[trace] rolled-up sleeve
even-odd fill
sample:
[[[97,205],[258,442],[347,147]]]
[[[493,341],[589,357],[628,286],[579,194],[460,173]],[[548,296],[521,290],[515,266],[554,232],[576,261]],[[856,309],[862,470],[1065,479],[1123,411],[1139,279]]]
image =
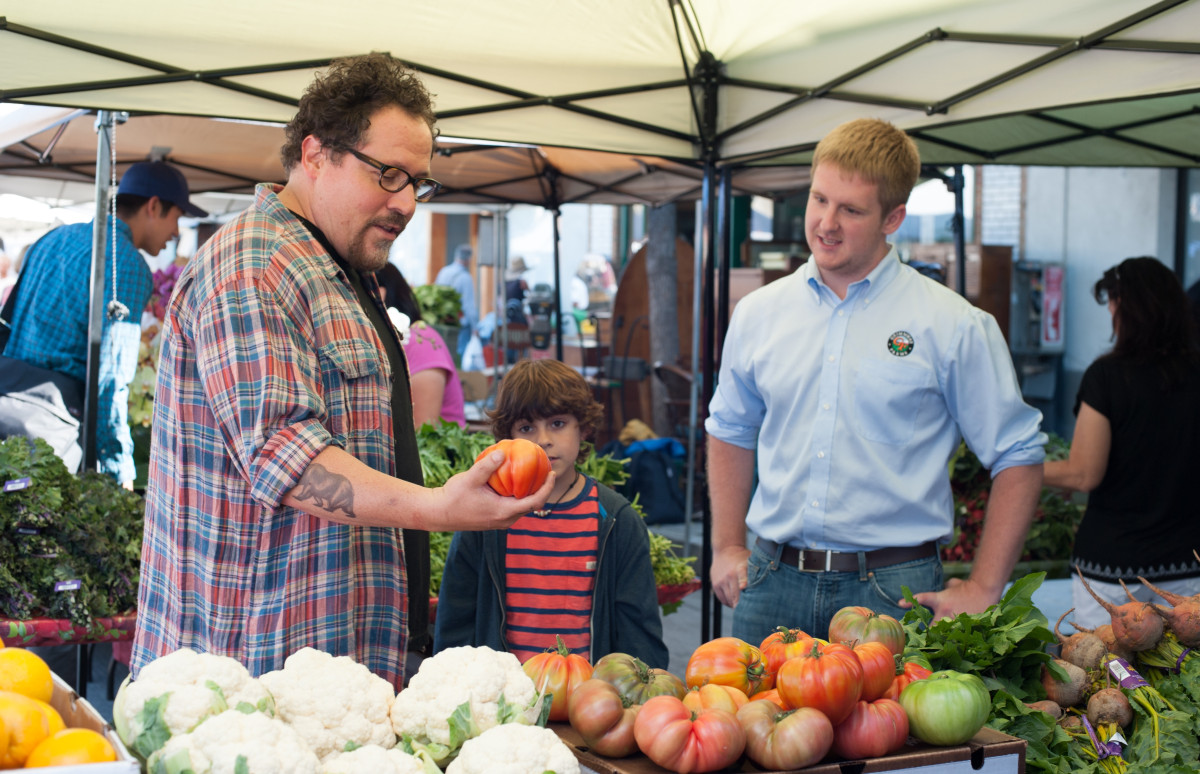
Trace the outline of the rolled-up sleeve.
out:
[[[943,368],[943,388],[948,407],[969,447],[993,476],[1010,467],[1041,464],[1045,457],[1044,446],[1048,437],[1041,431],[1042,414],[1024,400],[1007,345],[993,317],[979,310],[974,310],[960,321],[955,341],[947,354]]]

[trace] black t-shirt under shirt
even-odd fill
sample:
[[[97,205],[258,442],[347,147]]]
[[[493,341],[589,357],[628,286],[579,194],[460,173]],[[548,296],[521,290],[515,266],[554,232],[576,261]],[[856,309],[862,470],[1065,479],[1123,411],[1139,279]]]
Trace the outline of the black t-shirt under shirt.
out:
[[[302,217],[297,215],[346,275],[364,313],[370,321],[383,345],[393,374],[391,397],[396,475],[402,480],[422,485],[423,479],[415,433],[407,363],[397,334],[385,312],[380,299],[368,289],[359,271],[350,265],[333,247],[320,229]],[[408,596],[409,650],[425,652],[432,646],[429,618],[430,578],[429,534],[422,530],[404,529],[403,534]]]
[[[1075,543],[1072,560],[1087,577],[1110,582],[1135,582],[1138,575],[1154,581],[1200,576],[1200,564],[1191,551],[1200,549],[1200,502],[1195,493],[1195,479],[1200,466],[1200,360],[1181,358],[1173,380],[1154,362],[1132,362],[1107,355],[1094,362],[1084,374],[1076,402],[1083,401],[1108,419],[1112,432],[1108,463],[1101,483],[1089,494],[1087,509]]]

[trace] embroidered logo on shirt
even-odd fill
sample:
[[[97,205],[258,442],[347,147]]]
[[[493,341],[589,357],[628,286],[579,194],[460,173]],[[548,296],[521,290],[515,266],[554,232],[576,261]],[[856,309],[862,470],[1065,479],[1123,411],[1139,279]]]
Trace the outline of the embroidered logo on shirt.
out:
[[[912,351],[914,347],[914,340],[912,335],[906,331],[897,331],[890,336],[887,344],[889,352],[893,355],[899,357],[903,357],[909,355]]]

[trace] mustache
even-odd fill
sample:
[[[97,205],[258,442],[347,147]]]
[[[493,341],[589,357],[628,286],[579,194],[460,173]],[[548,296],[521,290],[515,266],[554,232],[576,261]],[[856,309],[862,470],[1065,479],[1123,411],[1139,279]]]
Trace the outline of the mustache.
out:
[[[371,221],[371,225],[395,229],[402,232],[406,227],[409,219],[402,214],[396,214],[386,218],[375,219]]]

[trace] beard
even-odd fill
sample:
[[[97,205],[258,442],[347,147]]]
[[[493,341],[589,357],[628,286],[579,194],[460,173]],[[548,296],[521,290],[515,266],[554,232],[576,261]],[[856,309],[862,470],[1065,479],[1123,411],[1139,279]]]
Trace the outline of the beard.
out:
[[[356,240],[352,241],[345,259],[350,265],[360,272],[375,272],[382,268],[388,261],[390,250],[395,240],[408,224],[405,218],[398,217],[374,221],[366,225]],[[382,226],[386,228],[396,229],[396,235],[389,238],[375,235],[373,226]]]

